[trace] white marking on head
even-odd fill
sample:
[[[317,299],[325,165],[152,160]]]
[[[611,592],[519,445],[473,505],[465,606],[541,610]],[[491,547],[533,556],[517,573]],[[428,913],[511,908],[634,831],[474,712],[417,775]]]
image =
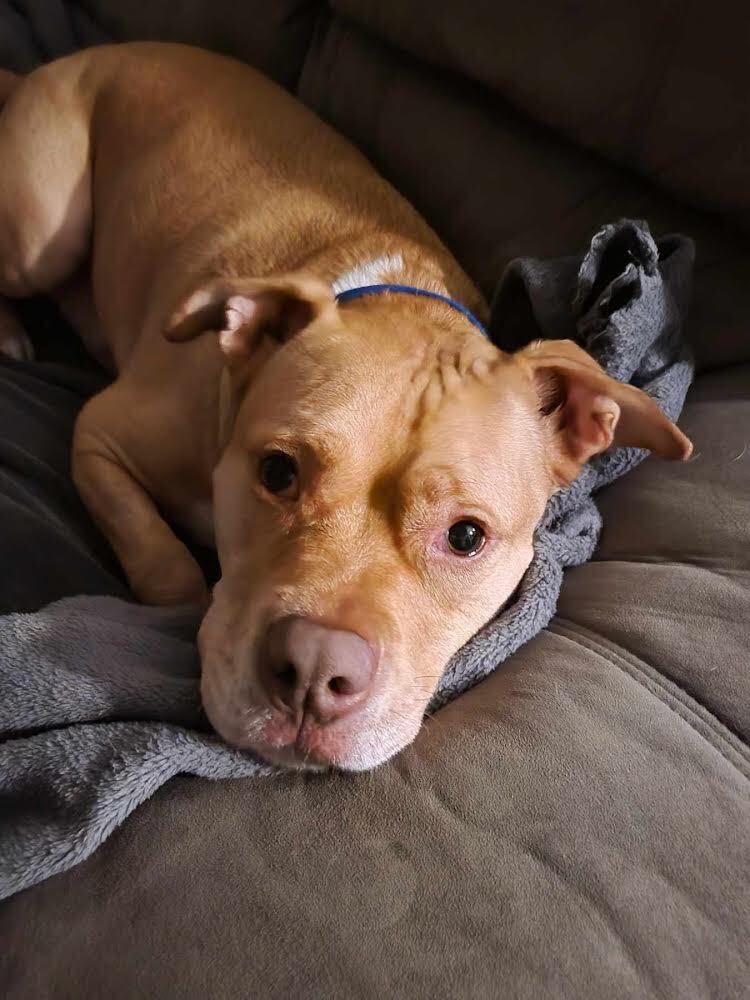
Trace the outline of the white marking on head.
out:
[[[333,292],[337,295],[346,290],[385,282],[386,278],[392,278],[401,274],[403,270],[403,258],[401,253],[383,255],[363,264],[356,266],[337,278],[332,283]]]

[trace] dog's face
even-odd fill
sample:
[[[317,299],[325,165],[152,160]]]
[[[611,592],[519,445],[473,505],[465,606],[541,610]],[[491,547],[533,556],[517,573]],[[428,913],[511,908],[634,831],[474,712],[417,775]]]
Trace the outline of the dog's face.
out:
[[[382,301],[338,309],[326,288],[304,281],[277,286],[254,283],[222,304],[224,328],[220,335],[228,359],[233,398],[230,434],[214,476],[214,522],[222,575],[200,633],[203,702],[213,725],[228,742],[285,765],[366,769],[381,763],[413,740],[447,660],[510,598],[531,559],[533,533],[551,493],[576,475],[585,461],[614,442],[618,423],[624,428],[622,443],[644,445],[672,456],[685,455],[690,445],[645,395],[610,381],[578,347],[559,342],[507,356],[448,316]]]

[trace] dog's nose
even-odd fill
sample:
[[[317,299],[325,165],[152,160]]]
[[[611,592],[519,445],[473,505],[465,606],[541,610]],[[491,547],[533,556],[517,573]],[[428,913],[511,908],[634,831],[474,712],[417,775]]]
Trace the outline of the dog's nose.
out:
[[[260,668],[261,681],[270,700],[296,712],[305,709],[318,723],[325,724],[347,715],[364,703],[368,696],[376,668],[375,655],[369,643],[355,632],[333,629],[301,617],[289,617],[273,624],[268,631]]]

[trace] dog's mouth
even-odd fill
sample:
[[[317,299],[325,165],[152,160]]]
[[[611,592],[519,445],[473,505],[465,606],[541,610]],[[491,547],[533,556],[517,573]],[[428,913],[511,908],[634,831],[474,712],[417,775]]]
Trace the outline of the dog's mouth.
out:
[[[249,615],[246,601],[228,603],[217,589],[212,606],[202,624],[198,639],[201,663],[201,694],[206,717],[219,736],[229,745],[255,754],[268,762],[292,769],[362,771],[377,767],[408,745],[418,733],[432,689],[427,673],[415,678],[410,652],[382,628],[369,627],[370,640],[354,627],[331,626],[320,618],[290,614],[288,604],[281,615],[256,601]]]
[[[350,739],[342,738],[342,734],[333,734],[315,725],[312,720],[304,719],[299,727],[282,721],[276,724],[272,721],[261,738],[254,742],[253,751],[267,761],[289,769],[319,771],[333,769],[346,770]]]
[[[351,744],[356,743],[356,733],[343,731],[341,726],[320,726],[306,714],[295,718],[272,710],[271,716],[259,732],[251,737],[252,750],[270,762],[297,769],[312,769],[343,768],[350,755]]]
[[[312,720],[304,718],[299,726],[285,719],[263,712],[266,722],[247,726],[238,725],[236,717],[227,725],[227,716],[205,707],[208,717],[217,733],[229,744],[257,755],[269,763],[290,769],[319,771],[328,770],[357,771],[369,770],[383,763],[402,749],[414,738],[421,724],[421,715],[417,715],[414,723],[406,727],[400,715],[398,727],[386,722],[371,724],[364,720],[344,726],[320,726]]]
[[[262,699],[250,701],[246,693],[242,698],[223,674],[216,675],[204,668],[201,690],[205,713],[214,730],[229,745],[255,754],[268,762],[288,769],[318,771],[328,770],[363,771],[379,766],[400,751],[413,740],[420,728],[423,712],[416,703],[409,712],[402,707],[396,712],[388,712],[386,692],[369,702],[355,715],[324,726],[303,711],[295,716],[279,710]]]

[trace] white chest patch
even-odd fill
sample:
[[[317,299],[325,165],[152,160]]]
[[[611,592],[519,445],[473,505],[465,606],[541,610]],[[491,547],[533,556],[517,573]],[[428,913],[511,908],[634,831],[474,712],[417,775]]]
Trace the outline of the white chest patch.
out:
[[[337,278],[332,283],[333,292],[337,295],[347,290],[370,285],[384,283],[387,278],[396,278],[403,272],[403,259],[401,254],[386,254],[360,265],[356,266]]]

